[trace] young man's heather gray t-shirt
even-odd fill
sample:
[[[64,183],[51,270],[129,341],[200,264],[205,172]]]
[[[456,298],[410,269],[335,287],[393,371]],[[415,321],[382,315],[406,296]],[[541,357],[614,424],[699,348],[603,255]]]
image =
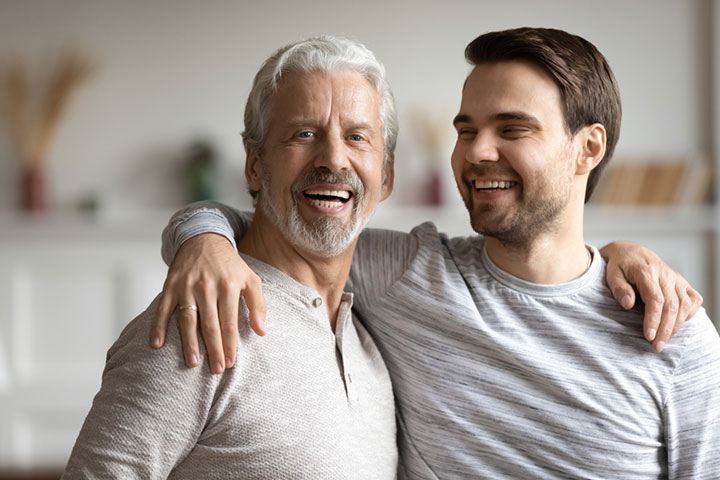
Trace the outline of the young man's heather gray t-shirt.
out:
[[[720,338],[703,310],[686,323],[662,354],[656,354],[642,335],[642,311],[624,311],[615,301],[605,283],[605,264],[596,250],[589,270],[577,280],[561,285],[535,285],[510,276],[491,263],[481,237],[447,239],[430,224],[422,224],[410,234],[368,229],[360,236],[351,273],[356,311],[374,338],[390,371],[396,398],[401,460],[410,479],[521,478],[661,478],[718,479],[720,468]],[[164,259],[171,259],[182,240],[206,230],[221,233],[231,238],[247,224],[248,218],[222,205],[212,204],[210,209],[191,208],[175,216],[164,235]]]
[[[380,347],[391,375],[396,396],[402,462],[409,478],[435,479],[486,478],[659,478],[720,479],[720,337],[703,310],[687,322],[661,354],[654,353],[642,334],[642,310],[625,311],[617,304],[605,282],[605,262],[594,248],[592,265],[582,277],[562,285],[540,285],[526,282],[502,271],[489,260],[482,237],[448,239],[427,223],[406,234],[370,230],[359,242],[351,276],[357,312]]]

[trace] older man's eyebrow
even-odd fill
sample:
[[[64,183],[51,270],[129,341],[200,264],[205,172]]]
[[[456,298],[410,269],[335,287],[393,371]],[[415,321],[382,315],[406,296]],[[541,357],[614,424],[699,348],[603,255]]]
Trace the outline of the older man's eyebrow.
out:
[[[290,126],[295,127],[314,125],[316,121],[312,119],[304,117],[293,117],[285,119],[285,123]]]
[[[355,131],[371,131],[374,127],[372,123],[359,121],[357,122],[350,122],[343,126],[346,130]]]

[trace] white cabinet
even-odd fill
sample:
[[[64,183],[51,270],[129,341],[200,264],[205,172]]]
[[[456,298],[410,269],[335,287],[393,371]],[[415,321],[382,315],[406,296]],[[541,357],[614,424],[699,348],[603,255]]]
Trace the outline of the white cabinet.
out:
[[[63,468],[99,385],[106,352],[126,323],[141,311],[161,289],[166,269],[159,256],[161,223],[150,236],[129,223],[123,228],[72,218],[67,219],[4,221],[0,224],[0,346],[0,385],[0,468]]]

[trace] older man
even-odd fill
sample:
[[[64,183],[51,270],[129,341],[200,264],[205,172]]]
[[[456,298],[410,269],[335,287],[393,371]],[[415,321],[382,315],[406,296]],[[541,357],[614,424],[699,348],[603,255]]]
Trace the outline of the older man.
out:
[[[458,136],[452,160],[456,181],[470,214],[472,225],[483,237],[452,239],[439,235],[431,224],[420,225],[409,235],[377,231],[361,236],[351,273],[358,311],[381,349],[391,374],[396,395],[402,459],[408,478],[718,478],[720,454],[720,337],[702,310],[659,355],[652,353],[641,332],[642,311],[622,309],[613,299],[605,280],[606,265],[596,249],[583,243],[582,214],[602,167],[611,157],[620,129],[620,99],[615,79],[604,57],[586,40],[559,30],[526,28],[484,34],[469,44],[465,56],[475,66],[464,84],[461,108],[454,121]],[[180,233],[192,223],[183,218],[172,227]]]
[[[268,59],[257,74],[245,111],[246,179],[257,201],[254,219],[238,248],[244,260],[261,276],[266,297],[269,337],[263,340],[243,328],[240,335],[241,353],[236,366],[219,377],[206,368],[190,370],[183,368],[179,332],[171,330],[166,350],[150,351],[146,343],[157,302],[132,322],[109,351],[102,385],[78,438],[63,478],[312,479],[395,479],[397,460],[394,402],[388,372],[370,336],[351,317],[352,296],[344,291],[357,237],[378,201],[385,199],[392,191],[392,158],[397,130],[394,104],[381,63],[361,44],[340,38],[319,37],[285,46]]]

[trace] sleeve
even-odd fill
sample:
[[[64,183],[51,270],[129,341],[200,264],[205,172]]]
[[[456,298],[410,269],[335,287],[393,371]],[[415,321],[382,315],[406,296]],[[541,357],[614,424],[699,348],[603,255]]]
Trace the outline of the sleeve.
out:
[[[165,479],[176,465],[182,461],[194,447],[207,421],[220,376],[212,375],[204,365],[191,369],[184,368],[180,339],[175,321],[170,323],[166,347],[157,351],[146,346],[150,322],[156,308],[154,304],[129,324],[109,351],[100,390],[94,398],[92,406],[79,434],[62,479],[98,479],[103,478],[142,479]]]
[[[161,251],[162,257],[166,264],[170,265],[181,245],[187,240],[197,235],[205,233],[216,233],[222,235],[228,239],[236,250],[237,248],[236,239],[241,238],[249,227],[252,217],[251,212],[243,212],[218,202],[204,201],[190,204],[185,208],[175,213],[162,233],[162,247]]]
[[[715,328],[703,310],[699,314],[685,324],[685,329],[690,329],[691,333],[686,342],[683,355],[675,369],[670,390],[666,403],[666,441],[669,479],[717,479],[720,471],[720,338]]]
[[[378,229],[365,229],[360,235],[353,258],[348,287],[354,293],[354,303],[360,307],[372,305],[373,301],[387,292],[394,283],[402,277],[409,267],[418,249],[418,240],[416,235],[401,232]]]

